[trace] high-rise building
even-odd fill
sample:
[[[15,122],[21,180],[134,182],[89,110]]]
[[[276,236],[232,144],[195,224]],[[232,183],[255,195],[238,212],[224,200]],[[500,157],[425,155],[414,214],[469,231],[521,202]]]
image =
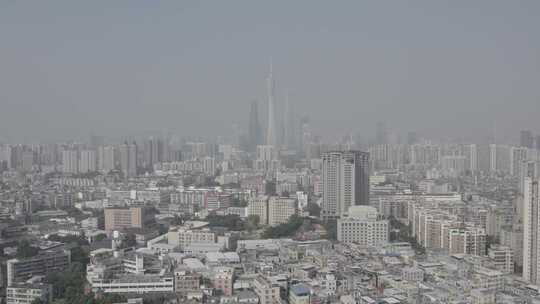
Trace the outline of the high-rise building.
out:
[[[255,151],[255,148],[262,143],[261,124],[260,126],[259,117],[258,102],[255,100],[251,102],[250,107],[248,133],[249,148],[251,151]]]
[[[78,151],[74,150],[63,150],[62,155],[63,173],[70,173],[75,174],[79,172],[78,163]]]
[[[102,146],[98,148],[98,167],[100,171],[107,173],[116,168],[115,160],[115,148],[112,146]]]
[[[135,142],[129,144],[126,142],[119,147],[120,163],[120,168],[125,178],[133,177],[136,176],[138,159],[137,158],[137,146]]]
[[[350,206],[357,205],[365,205],[369,204],[369,153],[358,151],[337,151],[333,152],[327,152],[323,154],[323,190],[322,213],[323,217],[338,217],[347,212]]]
[[[520,133],[520,146],[522,147],[533,148],[533,136],[531,131],[529,130],[522,130]]]
[[[524,179],[523,192],[523,279],[533,284],[537,284],[540,283],[540,273],[539,252],[540,246],[540,228],[539,223],[540,217],[539,202],[539,185],[538,180],[527,177]]]
[[[294,114],[288,94],[286,96],[285,103],[283,119],[283,144],[287,149],[291,149],[296,148],[296,137],[294,125],[295,125]]]
[[[386,126],[387,125],[383,122],[378,122],[376,126],[376,143],[379,144],[387,144],[388,142],[388,132]]]
[[[527,148],[521,147],[511,147],[510,152],[510,157],[509,161],[510,165],[510,170],[509,170],[511,175],[518,177],[521,175],[520,172],[522,168],[522,163],[527,160]]]
[[[1,145],[0,148],[0,168],[2,163],[3,163],[7,170],[8,169],[12,167],[11,162],[11,157],[12,159],[11,152],[11,146],[7,145]]]
[[[535,144],[536,150],[539,150],[540,152],[540,135],[537,135],[535,138]]]
[[[276,120],[275,113],[276,115],[275,102],[275,85],[273,77],[273,69],[271,63],[270,68],[270,72],[267,79],[268,108],[268,117],[267,126],[266,143],[267,145],[276,146],[278,137],[277,136]]]
[[[23,151],[22,156],[22,171],[27,172],[29,172],[33,170],[35,155],[33,151],[27,150],[28,151]]]
[[[94,150],[84,150],[80,152],[79,167],[79,173],[95,172],[97,167],[96,166],[96,154]]]
[[[151,168],[155,164],[160,162],[165,161],[165,157],[166,151],[164,142],[160,139],[156,139],[151,137],[144,142],[143,151],[144,167]]]
[[[407,144],[412,145],[417,143],[418,141],[418,136],[416,132],[410,131],[412,132],[408,132],[407,137]]]

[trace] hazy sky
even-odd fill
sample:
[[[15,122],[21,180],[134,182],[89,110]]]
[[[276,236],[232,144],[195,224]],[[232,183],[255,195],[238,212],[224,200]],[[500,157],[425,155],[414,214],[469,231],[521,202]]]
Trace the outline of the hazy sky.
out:
[[[288,89],[297,112],[309,115],[316,131],[328,137],[347,132],[373,134],[376,121],[385,120],[389,127],[401,132],[412,130],[430,136],[477,136],[490,134],[496,121],[499,137],[516,137],[519,130],[525,127],[540,132],[540,1],[171,1],[26,1],[4,0],[0,2],[0,139],[86,138],[90,133],[118,136],[167,130],[180,134],[208,135],[226,133],[236,121],[245,125],[251,100],[265,101],[265,77],[268,72],[269,58],[273,58],[279,102],[283,101],[284,91]]]

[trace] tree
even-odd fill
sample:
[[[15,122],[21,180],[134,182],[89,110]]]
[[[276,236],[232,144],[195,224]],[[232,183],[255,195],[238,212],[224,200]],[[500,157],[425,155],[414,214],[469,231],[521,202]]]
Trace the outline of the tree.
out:
[[[94,237],[94,241],[98,242],[103,240],[107,238],[107,235],[102,233],[103,234],[99,234]]]
[[[337,221],[334,219],[328,219],[324,224],[324,226],[327,232],[326,237],[329,240],[337,240]]]
[[[20,241],[17,247],[17,255],[16,253],[17,258],[27,258],[35,256],[39,253],[39,248],[38,248],[31,246],[29,241],[25,239],[25,240]]]
[[[258,228],[260,223],[260,219],[258,215],[249,215],[245,224],[246,230],[250,231],[250,232]]]
[[[288,222],[274,227],[268,227],[264,232],[262,238],[278,238],[293,236],[302,225],[305,220],[297,215],[294,215],[289,218]]]
[[[308,203],[307,208],[307,210],[310,216],[312,216],[319,217],[320,215],[321,209],[319,205],[315,203]]]
[[[135,247],[137,245],[136,236],[136,235],[132,233],[128,233],[124,239],[122,241],[120,247],[123,248]]]
[[[229,214],[229,215],[222,216],[214,214],[210,214],[206,219],[209,223],[210,228],[211,227],[224,227],[230,230],[238,231],[244,229],[244,225],[243,222],[238,215]]]

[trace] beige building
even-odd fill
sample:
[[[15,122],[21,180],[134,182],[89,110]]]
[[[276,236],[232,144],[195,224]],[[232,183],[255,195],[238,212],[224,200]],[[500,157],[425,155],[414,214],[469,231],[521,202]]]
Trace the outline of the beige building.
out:
[[[167,236],[168,238],[168,244],[178,246],[184,249],[185,248],[193,244],[212,244],[216,243],[216,237],[214,233],[208,230],[194,230],[184,229],[180,228],[180,229],[169,231]]]
[[[272,226],[276,226],[283,223],[287,223],[289,219],[292,215],[296,214],[297,210],[296,205],[296,201],[295,199],[275,197],[270,197],[268,204],[268,225]]]
[[[185,270],[175,270],[175,293],[184,293],[191,292],[199,290],[202,278],[202,275],[198,273]]]
[[[132,207],[130,208],[109,208],[104,210],[105,218],[105,230],[110,231],[127,229],[132,228],[144,228],[145,220],[145,213],[143,208],[139,207]]]
[[[258,216],[260,221],[258,222],[262,225],[268,225],[268,197],[266,196],[259,196],[255,198],[254,198],[249,201],[248,208],[248,216],[253,215],[254,215]]]
[[[259,304],[268,304],[281,303],[280,298],[280,287],[277,285],[271,283],[268,279],[261,275],[260,275],[253,281],[253,289],[259,298]]]

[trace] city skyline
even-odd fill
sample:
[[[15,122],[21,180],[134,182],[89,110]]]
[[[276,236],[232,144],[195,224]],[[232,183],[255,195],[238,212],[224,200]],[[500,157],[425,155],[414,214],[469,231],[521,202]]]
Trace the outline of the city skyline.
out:
[[[479,1],[470,7],[429,2],[421,9],[393,3],[332,5],[311,2],[313,16],[305,14],[301,4],[289,4],[286,11],[279,9],[280,4],[244,4],[241,9],[248,14],[237,14],[238,4],[221,5],[218,16],[203,3],[165,6],[144,5],[126,6],[120,2],[103,16],[96,4],[62,5],[54,1],[30,11],[25,3],[2,2],[0,32],[5,37],[1,60],[3,68],[0,72],[0,128],[4,131],[1,139],[54,140],[84,137],[92,133],[119,136],[150,135],[167,130],[176,134],[206,137],[228,134],[233,123],[244,125],[248,119],[244,110],[251,100],[267,101],[265,80],[269,56],[274,58],[275,78],[280,79],[275,101],[282,104],[288,91],[298,113],[311,117],[311,128],[327,139],[353,133],[373,134],[376,121],[386,121],[389,128],[414,131],[427,137],[466,137],[479,138],[493,134],[496,125],[497,137],[504,143],[522,128],[540,132],[535,117],[539,117],[537,88],[539,37],[533,33],[539,22],[528,13],[537,9],[538,2],[529,1],[520,7],[504,2]],[[187,131],[190,125],[197,125],[197,135]],[[275,24],[270,16],[279,18],[282,26]],[[139,38],[148,39],[150,43],[142,45]],[[380,13],[388,17],[376,19]],[[259,21],[262,27],[253,27]]]

